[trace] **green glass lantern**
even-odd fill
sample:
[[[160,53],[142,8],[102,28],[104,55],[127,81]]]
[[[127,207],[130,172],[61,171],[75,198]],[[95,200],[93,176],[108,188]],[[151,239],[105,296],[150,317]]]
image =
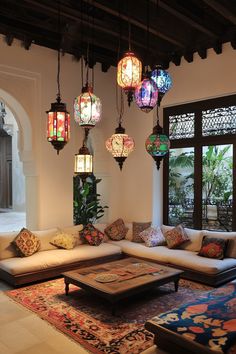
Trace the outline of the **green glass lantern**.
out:
[[[157,121],[157,125],[153,128],[153,132],[149,136],[146,141],[145,146],[148,153],[152,156],[156,163],[157,168],[159,171],[161,160],[168,154],[170,146],[170,142],[168,138],[168,136],[163,133],[163,128],[159,125],[159,121]]]

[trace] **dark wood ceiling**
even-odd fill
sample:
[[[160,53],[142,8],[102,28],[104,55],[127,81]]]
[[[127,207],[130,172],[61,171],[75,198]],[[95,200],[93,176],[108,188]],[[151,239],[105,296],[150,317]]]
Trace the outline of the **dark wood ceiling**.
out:
[[[110,66],[116,66],[118,56],[128,49],[129,27],[130,27],[131,48],[144,63],[153,66],[161,63],[167,69],[171,61],[176,65],[181,65],[181,59],[185,58],[188,62],[193,62],[193,55],[196,51],[203,60],[207,57],[207,49],[212,48],[219,55],[222,51],[222,44],[229,41],[236,50],[236,0],[86,0],[60,0],[60,27],[58,23],[58,0],[0,0],[0,33],[4,34],[7,45],[11,45],[16,37],[26,50],[30,49],[32,43],[54,49],[61,48],[62,52],[71,54],[77,60],[89,53],[89,65],[92,66],[97,62],[101,63],[102,70],[107,71]]]

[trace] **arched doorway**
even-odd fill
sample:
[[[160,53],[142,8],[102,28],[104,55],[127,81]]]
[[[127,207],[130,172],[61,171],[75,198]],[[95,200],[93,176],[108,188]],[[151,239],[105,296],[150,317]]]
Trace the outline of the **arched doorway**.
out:
[[[25,221],[21,217],[19,221],[21,226],[26,226],[32,229],[37,229],[37,209],[38,201],[37,180],[35,162],[33,158],[32,143],[32,131],[30,119],[21,104],[11,95],[0,88],[0,101],[5,104],[7,114],[4,121],[6,124],[6,128],[8,128],[7,135],[8,142],[3,143],[1,144],[6,144],[6,150],[10,151],[10,145],[12,148],[12,162],[10,160],[10,156],[9,152],[5,158],[9,161],[9,171],[12,171],[12,197],[10,190],[8,194],[8,201],[11,201],[12,205],[8,204],[14,213],[25,212]],[[17,225],[13,221],[12,230],[9,226],[9,231],[16,230]],[[11,177],[9,172],[8,181],[3,183],[11,184]],[[14,221],[18,219],[18,215],[15,215]],[[4,226],[3,231],[8,231]]]

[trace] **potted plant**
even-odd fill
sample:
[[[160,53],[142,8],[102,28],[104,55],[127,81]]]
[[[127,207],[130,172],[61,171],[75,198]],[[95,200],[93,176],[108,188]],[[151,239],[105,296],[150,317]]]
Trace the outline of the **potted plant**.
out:
[[[109,207],[100,205],[100,195],[96,191],[96,186],[102,179],[95,179],[93,180],[87,180],[81,184],[80,178],[76,180],[74,184],[74,225],[82,224],[85,228],[86,225],[95,223],[95,221],[101,218],[105,214],[105,209]]]

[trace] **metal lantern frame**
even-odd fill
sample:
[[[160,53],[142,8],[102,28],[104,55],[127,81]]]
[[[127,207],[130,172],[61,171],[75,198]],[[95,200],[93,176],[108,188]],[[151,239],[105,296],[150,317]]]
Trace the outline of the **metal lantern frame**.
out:
[[[80,177],[81,177],[82,181],[84,182],[88,176],[89,177],[93,172],[93,156],[86,145],[88,137],[89,130],[85,128],[85,136],[83,141],[83,145],[79,150],[78,154],[75,154],[74,167],[74,173]]]
[[[156,83],[150,78],[145,75],[145,76],[142,82],[136,87],[135,92],[135,101],[137,105],[143,112],[148,113],[157,105],[158,99],[158,89]]]

